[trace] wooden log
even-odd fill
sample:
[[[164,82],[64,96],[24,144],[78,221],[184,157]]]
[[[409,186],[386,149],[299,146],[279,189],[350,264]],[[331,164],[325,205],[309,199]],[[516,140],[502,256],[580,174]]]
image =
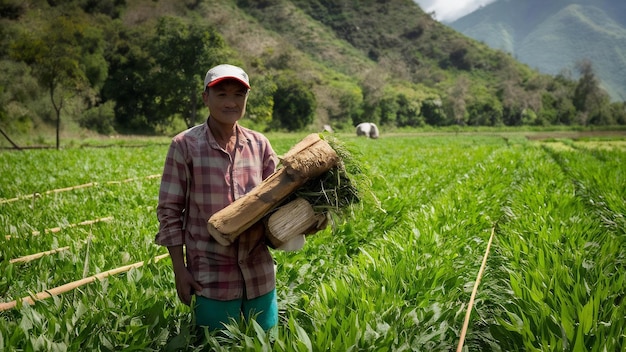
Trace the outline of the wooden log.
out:
[[[326,214],[320,213],[316,213],[310,203],[301,197],[296,199],[276,209],[268,218],[266,222],[267,237],[275,248],[281,247],[284,244],[296,236],[316,232],[320,227],[324,226],[327,219]]]
[[[260,220],[273,209],[282,203],[286,198],[309,180],[319,176],[339,163],[339,156],[328,143],[320,138],[319,134],[315,133],[307,136],[287,152],[281,161],[283,166],[252,190],[223,209],[212,215],[207,224],[208,231],[219,243],[226,246],[232,244],[241,233]]]

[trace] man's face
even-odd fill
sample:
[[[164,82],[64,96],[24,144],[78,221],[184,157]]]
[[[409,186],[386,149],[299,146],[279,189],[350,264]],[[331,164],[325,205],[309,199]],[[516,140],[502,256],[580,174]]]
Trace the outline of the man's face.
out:
[[[218,122],[226,124],[233,124],[244,116],[246,109],[248,94],[248,89],[242,84],[235,80],[226,80],[208,88],[203,93],[203,101],[210,111],[210,115]]]

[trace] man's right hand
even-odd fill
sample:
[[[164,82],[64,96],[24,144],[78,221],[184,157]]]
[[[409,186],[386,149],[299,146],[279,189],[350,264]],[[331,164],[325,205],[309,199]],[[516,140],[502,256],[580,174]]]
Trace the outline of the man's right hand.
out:
[[[167,247],[172,261],[175,278],[175,283],[178,296],[181,301],[186,305],[190,305],[193,291],[198,292],[202,291],[202,286],[194,280],[193,276],[189,271],[185,263],[182,245],[176,246]]]
[[[175,276],[175,283],[178,296],[181,301],[186,305],[190,305],[192,295],[194,291],[199,293],[202,289],[202,287],[199,283],[194,280],[192,274],[185,268],[183,268],[178,270],[174,270]]]

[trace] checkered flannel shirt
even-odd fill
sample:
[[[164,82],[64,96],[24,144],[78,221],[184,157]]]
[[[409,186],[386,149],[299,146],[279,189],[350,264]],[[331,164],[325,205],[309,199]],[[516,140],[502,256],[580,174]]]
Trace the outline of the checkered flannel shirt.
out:
[[[274,172],[277,164],[277,157],[266,137],[259,133],[237,125],[238,138],[234,158],[219,146],[206,122],[179,134],[173,138],[166,158],[160,187],[157,214],[160,225],[155,241],[158,245],[169,246],[184,245],[186,249],[187,265],[195,280],[204,288],[199,294],[208,298],[220,300],[233,300],[245,296],[250,299],[266,294],[275,288],[275,274],[273,260],[265,241],[264,227],[258,224],[240,235],[236,241],[229,246],[220,245],[207,231],[207,221],[211,216],[251,190]],[[183,230],[183,211],[186,201],[185,192],[187,187],[186,168],[190,172],[189,200],[186,229]]]

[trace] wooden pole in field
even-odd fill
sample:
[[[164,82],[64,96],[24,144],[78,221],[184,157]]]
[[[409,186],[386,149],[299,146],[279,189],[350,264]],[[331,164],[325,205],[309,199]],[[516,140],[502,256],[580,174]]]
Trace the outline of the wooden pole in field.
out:
[[[113,220],[113,216],[108,216],[110,217],[99,218],[92,220],[88,220],[78,223],[74,224],[70,224],[64,227],[58,227],[47,229],[44,230],[44,233],[53,233],[60,232],[62,229],[67,228],[71,228],[79,226],[91,225],[100,222],[107,222]],[[40,231],[33,231],[32,234],[33,236],[37,236],[41,234]]]
[[[26,263],[42,257],[48,255],[54,254],[62,251],[66,251],[70,249],[70,246],[65,246],[67,247],[63,247],[34,254],[24,256],[13,259],[12,258],[9,262],[13,264],[14,263]]]
[[[80,189],[85,188],[97,186],[99,184],[96,182],[91,182],[89,183],[83,184],[69,187],[50,190],[44,192],[43,194],[46,195],[58,193]],[[131,178],[119,181],[107,181],[106,184],[109,185],[126,183],[142,179],[152,179],[161,177],[161,174],[154,174],[143,177],[139,177]],[[35,198],[41,196],[41,193],[34,192],[33,194],[27,195],[6,199],[0,199],[0,204],[8,203],[26,199]]]
[[[154,174],[149,176],[141,177],[129,178],[124,180],[118,181],[107,181],[106,183],[107,185],[112,184],[119,184],[126,183],[139,180],[144,178],[147,179],[159,178],[163,175],[159,174]]]
[[[44,291],[38,293],[33,296],[24,297],[19,300],[24,304],[32,305],[37,301],[52,297],[69,291],[97,280],[102,280],[110,276],[131,270],[131,269],[143,266],[144,262],[142,261],[136,263],[124,266],[104,272],[102,272],[86,278],[72,282]],[[4,303],[0,303],[0,311],[4,311],[9,309],[16,308],[18,300],[13,301]],[[169,254],[163,254],[154,258],[154,263],[169,256]]]
[[[215,214],[209,219],[207,225],[209,233],[222,245],[229,245],[243,232],[262,218],[270,211],[283,202],[286,198],[309,180],[319,176],[329,170],[339,162],[339,157],[331,146],[325,141],[320,138],[319,134],[314,133],[307,136],[286,153],[281,161],[283,166],[251,191]]]
[[[495,229],[495,225],[492,229],[490,237],[487,246],[480,269],[475,282],[468,306],[458,346],[456,351],[461,352],[462,350],[469,323],[470,317],[478,287],[484,271],[486,264],[491,245],[494,237]]]
[[[112,215],[108,217],[100,218],[91,220],[87,220],[79,223],[74,224],[70,224],[66,226],[62,227],[58,227],[46,229],[44,231],[45,234],[59,232],[65,228],[73,228],[73,227],[89,225],[94,224],[100,222],[107,222],[113,220],[113,219]],[[41,232],[39,231],[34,231],[30,234],[33,236],[37,236],[41,234]],[[5,238],[7,240],[11,239],[13,237],[10,235],[6,235]]]

